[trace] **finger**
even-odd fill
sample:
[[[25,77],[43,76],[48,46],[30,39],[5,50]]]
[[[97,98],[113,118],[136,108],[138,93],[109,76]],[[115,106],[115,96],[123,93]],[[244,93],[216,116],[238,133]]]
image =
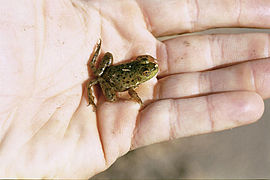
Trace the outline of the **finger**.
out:
[[[264,98],[270,98],[270,59],[265,59],[263,60],[252,61],[224,68],[211,71],[200,72],[194,73],[190,73],[180,74],[168,76],[159,80],[155,88],[155,99],[180,98],[212,93],[230,91],[239,91],[243,90],[248,91],[255,91]]]
[[[133,131],[135,127],[137,114],[139,109],[139,104],[132,101],[119,101],[115,102],[105,102],[100,105],[97,110],[98,124],[99,133],[103,151],[104,153],[104,158],[106,162],[107,167],[111,165],[117,158],[127,153],[130,149],[131,143],[131,139],[133,135]]]
[[[159,60],[160,71],[159,76],[164,76],[170,74],[188,72],[201,71],[217,67],[254,59],[264,58],[269,57],[269,34],[261,33],[252,33],[248,34],[233,34],[192,36],[180,37],[170,40],[164,42],[164,46],[160,46],[157,57]]]
[[[132,149],[158,142],[164,141],[181,137],[222,130],[235,127],[254,122],[260,118],[264,109],[264,105],[263,101],[259,95],[253,92],[227,92],[229,93],[224,93],[187,99],[182,99],[176,100],[170,99],[158,101],[150,105],[145,109],[143,110],[138,118],[136,127],[132,142]]]
[[[270,16],[270,1],[266,0],[240,0],[236,1],[232,0],[198,0],[176,1],[171,0],[167,1],[158,1],[154,0],[146,1],[140,0],[139,4],[151,31],[156,36],[198,31],[200,30],[219,27],[248,27],[269,28],[270,24],[269,20]]]

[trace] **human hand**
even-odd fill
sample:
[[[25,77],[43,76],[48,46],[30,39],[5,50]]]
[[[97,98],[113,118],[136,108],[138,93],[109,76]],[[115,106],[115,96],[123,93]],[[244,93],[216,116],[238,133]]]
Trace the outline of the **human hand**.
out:
[[[185,1],[166,1],[157,3],[156,1],[72,1],[38,2],[40,1],[16,2],[16,7],[11,1],[3,2],[0,7],[2,12],[0,34],[1,39],[0,58],[1,117],[0,122],[0,177],[41,177],[45,178],[62,177],[87,178],[104,170],[118,158],[132,149],[170,139],[227,129],[250,123],[259,119],[263,112],[263,99],[270,95],[269,82],[269,59],[269,55],[268,34],[237,34],[190,36],[184,36],[163,42],[158,41],[156,37],[171,34],[197,31],[214,27],[248,27],[269,28],[269,11],[270,5],[269,1],[240,1],[238,5],[233,1],[200,1],[189,4]],[[95,114],[87,104],[85,85],[88,78],[87,64],[89,56],[99,38],[103,39],[102,52],[112,52],[115,63],[143,54],[148,54],[157,57],[160,69],[158,77],[141,85],[137,91],[147,107],[140,111],[140,106],[133,101],[123,100],[113,103],[105,102],[101,93],[97,89],[98,108]]]

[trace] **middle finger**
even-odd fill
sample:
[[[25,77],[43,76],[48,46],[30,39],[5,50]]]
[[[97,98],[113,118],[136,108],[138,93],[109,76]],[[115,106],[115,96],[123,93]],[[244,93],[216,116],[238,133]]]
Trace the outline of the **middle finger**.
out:
[[[172,74],[188,72],[203,71],[213,68],[255,59],[264,58],[269,57],[269,34],[265,33],[250,33],[246,34],[229,34],[207,35],[185,36],[180,37],[164,41],[159,47],[157,53],[157,59],[160,59],[159,63],[160,67],[160,71],[159,76],[161,77]]]
[[[187,73],[179,74],[168,76],[159,80],[155,88],[155,93],[154,95],[155,99],[180,98],[196,96],[213,93],[229,91],[255,91],[263,97],[261,98],[266,98],[270,97],[270,58],[266,59],[247,62],[232,66],[215,70],[202,72]]]

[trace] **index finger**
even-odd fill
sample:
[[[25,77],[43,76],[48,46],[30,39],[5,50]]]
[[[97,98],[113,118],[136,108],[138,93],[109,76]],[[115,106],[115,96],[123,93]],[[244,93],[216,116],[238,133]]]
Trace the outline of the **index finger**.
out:
[[[140,0],[139,4],[145,17],[148,27],[153,34],[157,36],[176,34],[187,32],[192,32],[211,28],[222,27],[245,27],[268,28],[270,27],[270,1],[266,0],[218,0],[195,0],[175,1],[171,0],[165,1],[158,1],[154,0],[144,1]]]

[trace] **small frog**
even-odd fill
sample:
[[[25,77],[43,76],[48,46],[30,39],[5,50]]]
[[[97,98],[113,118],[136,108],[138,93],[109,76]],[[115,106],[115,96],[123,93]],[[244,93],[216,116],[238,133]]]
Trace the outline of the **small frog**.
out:
[[[100,63],[98,68],[96,68],[95,64],[99,54],[101,46],[101,40],[99,40],[94,54],[89,64],[92,71],[96,78],[90,81],[87,85],[89,104],[92,104],[95,111],[96,107],[94,101],[94,97],[92,93],[92,86],[99,84],[105,97],[107,101],[113,102],[117,100],[116,93],[117,92],[129,91],[128,92],[132,99],[142,105],[142,101],[134,89],[140,84],[150,79],[156,75],[158,71],[158,65],[153,57],[149,55],[143,55],[139,56],[133,61],[128,63],[116,65],[112,65],[113,61],[113,57],[110,52],[106,52],[103,57]]]

